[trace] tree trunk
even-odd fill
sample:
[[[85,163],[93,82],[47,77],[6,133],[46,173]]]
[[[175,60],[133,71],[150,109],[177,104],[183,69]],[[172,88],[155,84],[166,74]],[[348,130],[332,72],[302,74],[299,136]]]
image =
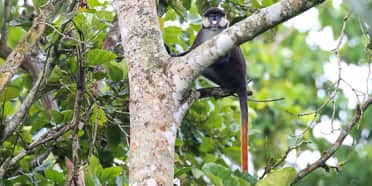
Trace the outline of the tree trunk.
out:
[[[158,41],[162,34],[159,28],[155,0],[133,1],[117,1],[114,6],[122,13],[118,15],[120,25],[126,27],[121,32],[125,49],[125,57],[127,61],[129,73],[130,93],[130,143],[129,166],[129,181],[130,185],[172,185],[173,176],[174,146],[177,126],[172,111],[176,110],[176,104],[172,96],[174,88],[172,83],[169,82],[165,70],[168,57],[162,43]]]

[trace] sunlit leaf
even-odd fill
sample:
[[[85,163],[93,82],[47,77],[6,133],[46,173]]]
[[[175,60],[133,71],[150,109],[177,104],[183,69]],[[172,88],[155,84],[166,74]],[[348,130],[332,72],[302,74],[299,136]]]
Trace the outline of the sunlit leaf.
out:
[[[109,51],[100,49],[92,49],[94,50],[90,50],[87,55],[88,65],[96,65],[100,64],[109,63],[109,62],[117,57],[115,54]]]
[[[257,182],[257,186],[270,186],[274,185],[279,186],[289,186],[293,180],[296,175],[296,171],[294,168],[290,167],[286,167],[286,168],[281,169],[273,172],[268,175],[263,179]]]
[[[8,32],[8,44],[11,48],[15,48],[16,46],[21,40],[25,34],[27,32],[21,27],[9,27]]]

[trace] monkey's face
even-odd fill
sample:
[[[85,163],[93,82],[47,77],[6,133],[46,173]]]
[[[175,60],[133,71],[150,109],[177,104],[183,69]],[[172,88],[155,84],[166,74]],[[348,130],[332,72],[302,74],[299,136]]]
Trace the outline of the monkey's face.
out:
[[[222,10],[215,8],[211,10],[207,10],[204,14],[202,21],[202,27],[206,29],[219,30],[220,30],[224,29],[228,27],[229,22],[226,17],[225,12],[222,11]]]

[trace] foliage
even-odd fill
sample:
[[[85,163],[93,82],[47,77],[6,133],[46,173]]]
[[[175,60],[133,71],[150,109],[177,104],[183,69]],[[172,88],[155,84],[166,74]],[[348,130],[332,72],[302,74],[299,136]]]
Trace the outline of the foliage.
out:
[[[322,107],[335,89],[334,82],[326,78],[326,66],[334,54],[307,40],[311,30],[304,31],[288,26],[281,25],[276,28],[241,46],[248,64],[249,86],[254,92],[249,103],[250,155],[252,164],[250,173],[240,173],[238,169],[240,163],[239,124],[239,106],[235,96],[218,99],[209,98],[197,101],[189,111],[178,132],[176,147],[175,178],[183,185],[204,185],[208,184],[221,185],[288,185],[294,179],[297,162],[284,161],[261,180],[260,178],[265,169],[279,161],[288,148],[296,145],[303,141],[313,142],[295,149],[297,157],[307,150],[322,152],[330,145],[329,141],[314,135],[313,126],[320,123],[322,118],[332,118],[345,124],[352,115],[352,108],[347,106],[351,98],[344,94],[344,90],[339,90],[335,102],[335,107],[330,103]],[[34,102],[22,125],[13,136],[4,141],[0,150],[0,161],[17,154],[46,130],[55,126],[66,125],[73,119],[73,107],[76,87],[77,53],[76,47],[79,34],[83,35],[84,48],[83,55],[87,63],[86,74],[86,90],[81,110],[84,127],[79,134],[81,148],[79,157],[85,162],[84,171],[87,185],[126,185],[128,180],[128,168],[126,162],[128,155],[129,116],[128,112],[129,92],[125,60],[118,40],[111,50],[104,48],[104,43],[115,16],[109,1],[88,0],[89,9],[82,8],[73,13],[67,11],[61,12],[59,16],[48,29],[39,45],[41,52],[40,60],[44,63],[50,45],[56,46],[55,62],[47,83],[41,94],[52,93],[59,107],[47,110],[39,99]],[[370,133],[371,128],[372,110],[368,109],[358,128],[351,133],[354,145],[343,145],[340,151],[333,156],[337,161],[337,169],[331,168],[319,169],[301,181],[298,185],[366,185],[372,172],[370,165],[372,150]],[[2,182],[6,185],[22,184],[31,185],[61,185],[67,180],[66,167],[64,161],[65,157],[71,158],[71,131],[56,140],[49,142],[27,155],[9,170]],[[200,15],[207,7],[217,6],[219,1],[215,0],[206,1],[198,0],[192,1],[160,0],[158,10],[164,40],[172,52],[179,53],[190,47],[200,26]],[[3,123],[12,118],[32,86],[32,77],[21,69],[0,97],[0,122]],[[340,56],[345,63],[366,66],[370,60],[364,49],[368,42],[361,30],[357,17],[351,16],[346,29],[347,40],[340,50]],[[13,49],[21,37],[31,26],[33,15],[38,13],[43,0],[34,0],[34,5],[13,3],[10,9],[8,44]],[[252,14],[257,10],[275,3],[275,0],[225,0],[221,5],[228,13],[228,18],[234,23]],[[343,4],[337,9],[328,1],[316,9],[319,13],[320,30],[330,27],[335,38],[340,36],[343,18],[348,12]],[[213,86],[202,77],[195,82],[194,88]],[[284,101],[256,102],[251,100],[262,100],[284,98]],[[58,39],[61,32],[76,39]],[[317,114],[300,115],[318,110],[322,108]],[[34,163],[42,155],[46,156],[42,161]],[[66,28],[61,26],[67,22]]]

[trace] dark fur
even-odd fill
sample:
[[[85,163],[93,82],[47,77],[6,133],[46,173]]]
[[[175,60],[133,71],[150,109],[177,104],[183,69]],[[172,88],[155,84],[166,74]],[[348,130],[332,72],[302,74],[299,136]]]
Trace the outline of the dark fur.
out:
[[[241,51],[240,47],[235,47],[224,57],[220,58],[202,72],[202,75],[217,84],[224,88],[228,89],[238,94],[240,104],[241,116],[241,152],[242,170],[247,171],[248,167],[247,163],[248,159],[248,110],[247,102],[246,77],[246,63]],[[225,18],[225,13],[223,10],[216,8],[209,8],[203,15],[204,19],[208,19],[210,25],[202,25],[201,29],[198,33],[192,46],[189,50],[177,56],[182,56],[186,54],[204,42],[210,39],[228,27],[228,25],[220,25],[221,20]],[[211,24],[213,20],[217,24]]]

